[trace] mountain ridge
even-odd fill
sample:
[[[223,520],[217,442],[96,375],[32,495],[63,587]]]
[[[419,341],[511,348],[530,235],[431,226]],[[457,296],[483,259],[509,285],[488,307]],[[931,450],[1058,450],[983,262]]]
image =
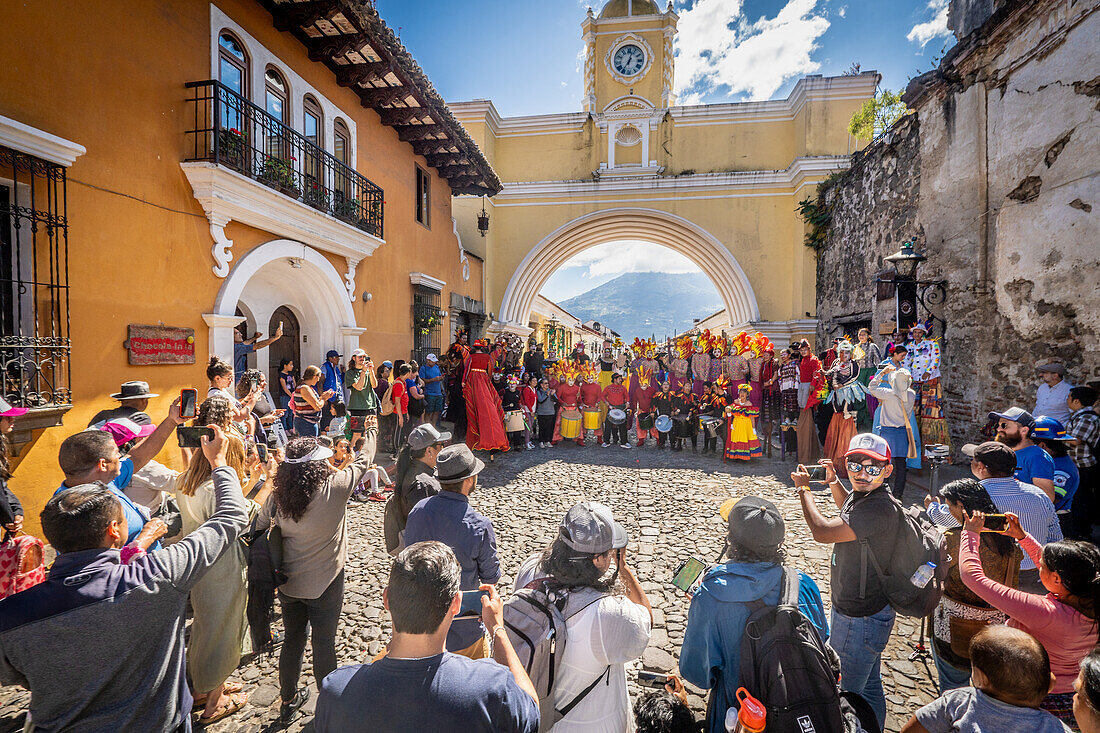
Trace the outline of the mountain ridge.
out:
[[[721,309],[723,302],[709,278],[702,273],[670,273],[647,272],[643,273],[626,273],[591,290],[560,302],[561,306],[583,321],[595,320],[619,333],[625,342],[637,337],[648,338],[653,335],[659,340],[691,328],[692,319],[707,316]]]

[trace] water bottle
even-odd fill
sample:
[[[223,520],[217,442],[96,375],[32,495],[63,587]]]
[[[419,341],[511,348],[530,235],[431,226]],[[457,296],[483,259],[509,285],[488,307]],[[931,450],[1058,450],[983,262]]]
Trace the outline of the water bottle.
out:
[[[926,587],[933,577],[937,565],[931,562],[927,562],[916,570],[910,580],[913,585],[918,588],[922,588]]]
[[[736,696],[741,708],[732,707],[728,709],[725,717],[724,726],[726,733],[761,733],[765,730],[766,714],[766,709],[760,701],[750,695],[746,689],[742,687],[737,690]]]

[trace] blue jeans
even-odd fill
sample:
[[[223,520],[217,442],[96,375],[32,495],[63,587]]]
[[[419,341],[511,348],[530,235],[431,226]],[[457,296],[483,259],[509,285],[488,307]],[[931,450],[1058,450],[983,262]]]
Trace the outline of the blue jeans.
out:
[[[940,657],[936,651],[936,642],[930,638],[928,646],[932,654],[938,677],[940,695],[950,690],[970,686],[971,670],[960,669]]]
[[[319,436],[319,423],[308,421],[295,416],[293,423],[295,431],[299,437],[315,437]]]
[[[885,727],[886,715],[886,703],[880,670],[881,656],[889,640],[895,620],[895,611],[887,605],[883,610],[871,616],[854,618],[846,616],[833,609],[831,613],[831,630],[829,644],[837,653],[841,662],[840,689],[861,695],[874,710],[880,726]]]
[[[281,419],[284,429],[289,433],[293,428],[294,413],[290,408],[290,403],[292,402],[292,398],[282,394],[280,401],[280,405],[285,411]]]

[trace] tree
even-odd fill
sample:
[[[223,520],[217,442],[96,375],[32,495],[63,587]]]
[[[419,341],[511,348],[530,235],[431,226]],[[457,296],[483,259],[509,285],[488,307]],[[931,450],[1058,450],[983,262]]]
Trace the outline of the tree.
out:
[[[874,97],[866,101],[861,108],[851,118],[848,128],[849,132],[858,139],[873,139],[893,125],[896,121],[909,112],[908,108],[902,100],[900,91],[883,90]]]

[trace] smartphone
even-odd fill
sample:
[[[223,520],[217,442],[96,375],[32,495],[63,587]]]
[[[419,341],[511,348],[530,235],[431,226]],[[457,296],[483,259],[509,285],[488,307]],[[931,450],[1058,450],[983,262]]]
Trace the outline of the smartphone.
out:
[[[672,584],[677,588],[685,592],[689,592],[696,581],[705,569],[706,566],[704,562],[694,557],[689,557],[678,568],[672,580]]]
[[[262,463],[266,463],[268,460],[268,446],[264,443],[257,442],[255,445],[259,457]]]
[[[456,617],[480,617],[482,612],[482,607],[481,598],[489,595],[488,591],[480,590],[463,591],[461,595],[462,596],[460,609]]]
[[[1003,532],[1007,527],[1007,519],[1005,514],[986,514],[985,518],[983,531],[988,532]]]
[[[639,670],[638,675],[638,685],[659,689],[663,689],[668,682],[669,675],[665,673],[656,672],[645,670]]]
[[[213,440],[215,436],[212,428],[204,426],[178,426],[176,431],[179,446],[186,448],[197,448],[201,447],[201,437],[205,435],[208,439]]]
[[[182,418],[193,418],[197,416],[197,390],[190,388],[181,389],[180,396],[180,413]]]
[[[823,483],[825,482],[826,474],[826,468],[822,465],[819,464],[806,467],[809,477],[809,482]]]

